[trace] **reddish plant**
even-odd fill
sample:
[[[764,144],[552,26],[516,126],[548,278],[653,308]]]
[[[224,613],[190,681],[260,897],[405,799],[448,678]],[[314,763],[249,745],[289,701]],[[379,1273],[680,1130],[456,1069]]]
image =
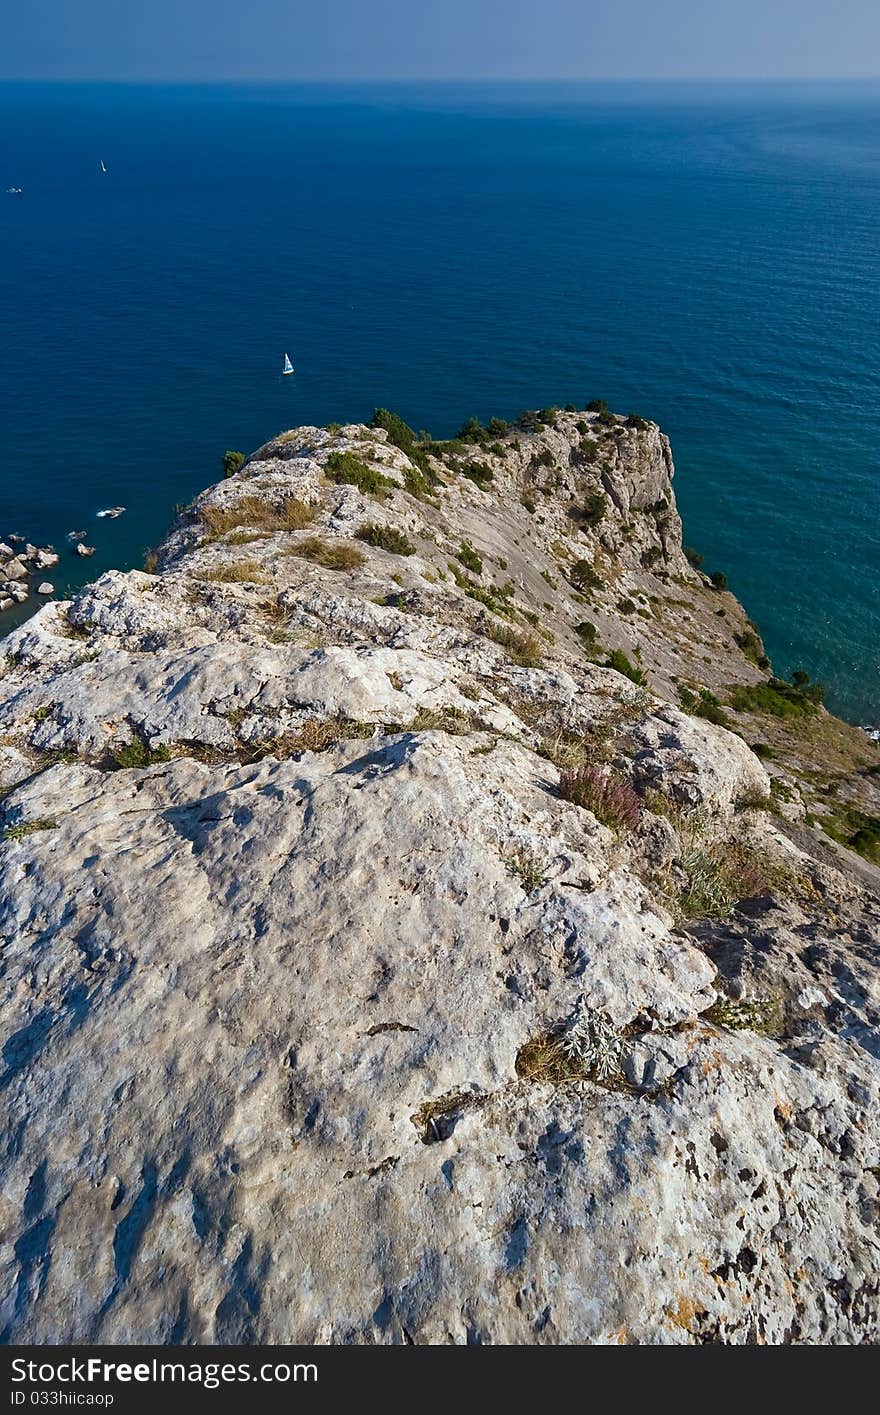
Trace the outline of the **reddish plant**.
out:
[[[577,768],[563,771],[560,776],[559,791],[563,798],[591,812],[603,823],[613,830],[623,832],[633,829],[638,825],[643,811],[643,803],[629,781],[614,771],[605,772],[594,766],[584,765]]]

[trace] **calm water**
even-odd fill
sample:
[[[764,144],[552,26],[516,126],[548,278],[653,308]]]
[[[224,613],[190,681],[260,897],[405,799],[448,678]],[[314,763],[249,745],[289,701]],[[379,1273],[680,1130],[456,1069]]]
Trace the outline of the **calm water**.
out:
[[[0,529],[60,543],[69,528],[87,528],[99,553],[88,563],[66,556],[58,586],[111,565],[132,566],[162,533],[174,508],[215,478],[225,447],[249,449],[290,424],[361,418],[383,403],[438,435],[450,434],[467,415],[514,415],[524,407],[602,397],[660,420],[673,439],[686,538],[722,569],[761,626],[778,671],[800,666],[828,682],[831,705],[857,720],[880,721],[880,654],[877,581],[880,562],[880,87],[552,88],[80,88],[0,86],[0,188],[20,184],[23,196],[0,196],[0,331],[2,335]],[[118,522],[95,521],[96,509],[120,501],[130,509]],[[295,380],[277,374],[284,349],[298,366]]]

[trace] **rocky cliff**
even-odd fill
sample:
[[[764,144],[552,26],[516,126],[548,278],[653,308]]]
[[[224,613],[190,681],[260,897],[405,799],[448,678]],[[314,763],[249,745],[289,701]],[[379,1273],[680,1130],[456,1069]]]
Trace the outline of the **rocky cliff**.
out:
[[[878,1338],[879,1035],[878,747],[825,712],[812,685],[772,680],[758,632],[720,581],[714,585],[683,556],[669,443],[655,426],[598,411],[536,414],[443,444],[417,441],[400,421],[283,433],[185,511],[145,572],[107,573],[68,603],[50,603],[6,638],[0,707],[3,1169],[0,1209],[0,1330],[6,1340],[144,1342],[855,1343]]]

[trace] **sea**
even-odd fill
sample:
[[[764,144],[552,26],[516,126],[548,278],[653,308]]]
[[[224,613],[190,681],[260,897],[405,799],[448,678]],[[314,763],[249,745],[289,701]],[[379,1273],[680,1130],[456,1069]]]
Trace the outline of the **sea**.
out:
[[[53,578],[60,593],[110,567],[137,567],[182,504],[219,475],[225,449],[250,450],[290,425],[366,419],[377,404],[393,408],[417,429],[448,437],[468,416],[513,418],[524,408],[606,399],[615,409],[656,419],[672,438],[685,539],[722,571],[759,625],[778,674],[801,668],[826,684],[828,705],[855,723],[880,724],[880,83],[707,85],[557,84],[306,86],[0,85],[0,535],[16,532],[64,551]],[[97,551],[90,561],[76,558],[66,535],[82,529]],[[117,520],[95,514],[114,504],[127,507]],[[297,373],[280,376],[285,351]]]

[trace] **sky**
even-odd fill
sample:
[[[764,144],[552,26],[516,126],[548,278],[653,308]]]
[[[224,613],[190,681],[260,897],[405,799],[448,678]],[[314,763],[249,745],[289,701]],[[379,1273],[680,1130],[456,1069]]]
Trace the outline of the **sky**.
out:
[[[870,77],[880,74],[880,0],[587,0],[140,0],[0,0],[0,79],[157,81],[166,80],[400,80]]]

